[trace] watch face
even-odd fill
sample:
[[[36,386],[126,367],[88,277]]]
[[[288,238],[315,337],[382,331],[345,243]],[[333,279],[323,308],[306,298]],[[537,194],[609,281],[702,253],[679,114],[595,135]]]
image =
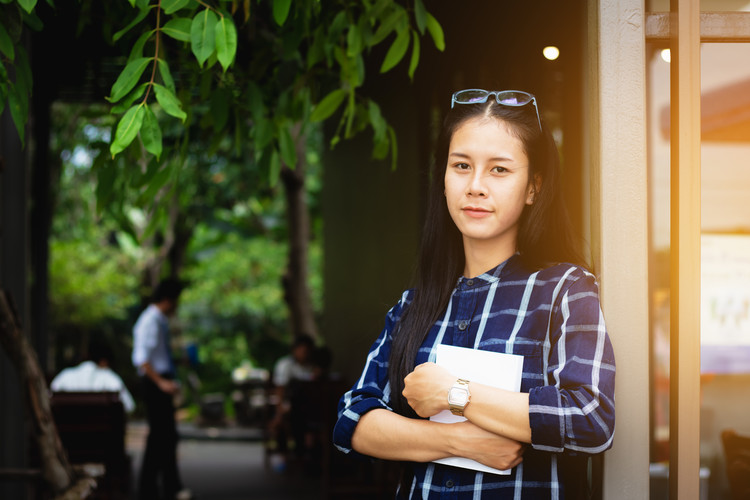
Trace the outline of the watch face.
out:
[[[466,404],[468,400],[468,392],[466,389],[458,388],[451,388],[449,395],[449,403],[455,405],[460,405],[462,406]]]

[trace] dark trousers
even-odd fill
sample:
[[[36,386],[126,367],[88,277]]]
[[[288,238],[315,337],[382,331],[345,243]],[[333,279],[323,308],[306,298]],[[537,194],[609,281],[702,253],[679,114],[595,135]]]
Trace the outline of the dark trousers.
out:
[[[163,392],[148,377],[142,377],[143,396],[146,409],[149,431],[141,469],[139,484],[139,499],[144,500],[149,500],[162,498],[159,494],[159,478],[161,478],[163,489],[163,497],[171,500],[182,487],[177,464],[176,452],[178,439],[175,417],[175,408],[173,402],[172,395]]]

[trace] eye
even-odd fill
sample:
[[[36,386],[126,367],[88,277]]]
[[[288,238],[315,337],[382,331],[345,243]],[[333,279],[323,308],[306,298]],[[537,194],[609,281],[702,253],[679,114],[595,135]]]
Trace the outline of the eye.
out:
[[[496,173],[502,174],[503,173],[508,172],[508,169],[502,166],[496,166],[491,169],[491,172]]]
[[[458,162],[453,164],[453,168],[457,169],[458,170],[468,170],[472,167],[467,163],[463,162]]]

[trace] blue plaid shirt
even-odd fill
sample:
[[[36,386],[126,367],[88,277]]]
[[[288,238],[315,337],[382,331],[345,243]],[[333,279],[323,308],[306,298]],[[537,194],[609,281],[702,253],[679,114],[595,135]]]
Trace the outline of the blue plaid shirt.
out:
[[[416,365],[433,360],[436,345],[443,344],[524,355],[521,391],[529,393],[530,407],[531,445],[524,451],[523,462],[508,475],[497,475],[432,463],[412,463],[413,477],[409,491],[401,491],[399,496],[428,499],[506,498],[511,499],[551,499],[566,498],[560,462],[565,455],[597,454],[611,447],[615,420],[614,396],[615,364],[613,350],[607,334],[598,296],[598,286],[593,275],[574,265],[560,264],[532,273],[523,267],[517,255],[477,278],[460,278],[442,318],[431,329],[417,355]],[[370,350],[360,379],[340,400],[333,441],[342,452],[352,453],[351,438],[360,416],[375,408],[390,409],[390,390],[387,373],[393,330],[403,311],[414,296],[408,290],[387,314],[385,328]]]

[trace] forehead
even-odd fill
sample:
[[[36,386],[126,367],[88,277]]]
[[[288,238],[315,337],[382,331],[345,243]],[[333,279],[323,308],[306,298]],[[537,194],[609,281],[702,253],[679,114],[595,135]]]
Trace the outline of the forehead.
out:
[[[457,148],[464,149],[469,148],[487,150],[500,149],[522,155],[525,160],[527,156],[525,145],[516,132],[513,125],[504,120],[492,117],[481,116],[468,119],[462,123],[454,130],[450,143],[450,151],[452,152]]]

